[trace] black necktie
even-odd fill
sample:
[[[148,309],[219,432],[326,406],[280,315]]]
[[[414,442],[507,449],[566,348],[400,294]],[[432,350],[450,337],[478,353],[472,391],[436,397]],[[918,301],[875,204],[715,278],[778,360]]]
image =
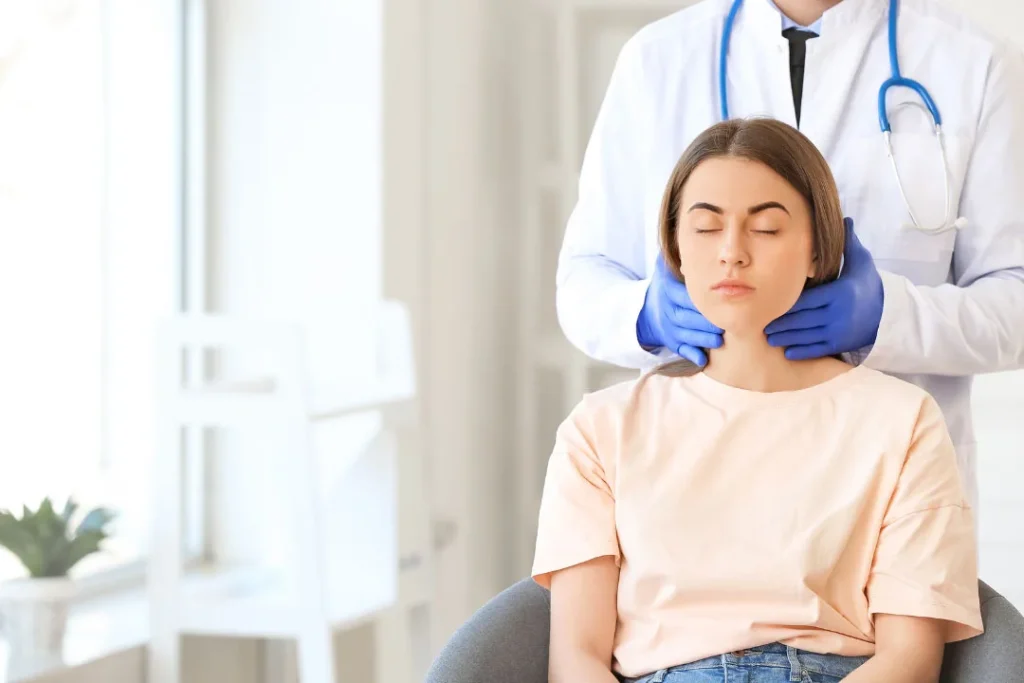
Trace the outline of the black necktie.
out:
[[[806,58],[806,41],[817,36],[815,33],[793,27],[783,30],[783,35],[789,42],[790,46],[789,57],[792,93],[793,97],[797,124],[800,122],[803,84]]]

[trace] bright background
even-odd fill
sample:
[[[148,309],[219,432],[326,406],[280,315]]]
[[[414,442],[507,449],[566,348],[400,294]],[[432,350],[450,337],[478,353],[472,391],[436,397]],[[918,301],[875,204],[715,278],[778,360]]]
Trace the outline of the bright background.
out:
[[[368,314],[383,296],[404,301],[413,315],[420,426],[403,440],[404,480],[422,484],[425,495],[400,495],[401,526],[427,520],[438,540],[428,617],[417,622],[431,650],[417,654],[420,668],[473,609],[528,572],[537,499],[552,431],[581,392],[630,375],[586,360],[568,347],[554,323],[553,269],[581,152],[618,47],[641,24],[687,3],[656,0],[387,0],[0,0],[0,425],[0,508],[72,493],[84,503],[114,506],[121,516],[108,552],[82,565],[76,575],[97,596],[141,586],[149,549],[152,463],[155,449],[154,325],[178,308],[296,319],[310,332],[310,364],[317,378],[359,377],[375,352]],[[289,533],[282,521],[279,485],[258,437],[226,433],[212,440],[206,465],[192,469],[184,503],[189,558],[219,565],[287,562]],[[983,577],[1024,606],[1024,420],[1024,383],[1017,373],[980,378],[976,386]],[[186,652],[192,681],[273,680],[275,644],[260,642],[198,643]],[[382,632],[372,621],[337,636],[342,669],[359,681],[381,675]],[[948,0],[986,26],[1024,44],[1024,6],[1009,0]],[[371,416],[347,421],[327,436],[330,454],[356,450],[381,428]],[[323,498],[341,511],[351,494],[330,456],[323,458]],[[18,563],[0,551],[0,579],[18,575]]]

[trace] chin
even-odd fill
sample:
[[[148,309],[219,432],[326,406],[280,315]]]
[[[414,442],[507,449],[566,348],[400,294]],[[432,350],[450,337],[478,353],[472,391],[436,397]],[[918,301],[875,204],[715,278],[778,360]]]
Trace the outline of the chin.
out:
[[[758,335],[763,335],[766,327],[773,321],[788,311],[792,305],[781,306],[779,302],[760,297],[752,297],[741,300],[722,301],[709,298],[699,301],[694,301],[696,308],[713,324],[735,337]]]
[[[739,311],[723,312],[716,315],[704,315],[713,324],[724,330],[725,334],[734,338],[758,336],[764,336],[764,330],[772,319],[764,319],[761,315],[755,316]]]
[[[768,323],[760,324],[764,313],[759,311],[755,302],[751,301],[749,305],[719,304],[698,308],[703,315],[713,324],[729,333],[738,334],[745,334],[756,329],[762,330]]]

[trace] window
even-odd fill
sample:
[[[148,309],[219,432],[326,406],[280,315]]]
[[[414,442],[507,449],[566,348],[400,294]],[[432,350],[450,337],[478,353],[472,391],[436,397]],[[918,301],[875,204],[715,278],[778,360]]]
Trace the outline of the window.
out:
[[[178,308],[184,267],[181,244],[181,100],[179,86],[180,24],[156,3],[114,3],[104,0],[0,1],[0,306],[5,328],[0,340],[0,508],[35,507],[44,495],[61,502],[71,494],[84,506],[109,505],[120,515],[106,552],[82,562],[75,575],[89,575],[144,559],[148,534],[149,463],[154,452],[154,324]],[[0,549],[0,580],[22,573],[19,563],[8,552]]]

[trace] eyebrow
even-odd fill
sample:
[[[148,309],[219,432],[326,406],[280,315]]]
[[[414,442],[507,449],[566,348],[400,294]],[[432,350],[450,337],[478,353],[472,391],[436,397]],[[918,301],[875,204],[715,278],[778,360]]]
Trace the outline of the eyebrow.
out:
[[[789,214],[788,210],[785,206],[778,202],[772,201],[768,201],[752,206],[748,208],[748,215],[752,215],[773,208],[777,208]],[[720,215],[724,213],[722,208],[706,202],[697,202],[690,207],[687,212],[689,213],[699,209],[709,211]]]

